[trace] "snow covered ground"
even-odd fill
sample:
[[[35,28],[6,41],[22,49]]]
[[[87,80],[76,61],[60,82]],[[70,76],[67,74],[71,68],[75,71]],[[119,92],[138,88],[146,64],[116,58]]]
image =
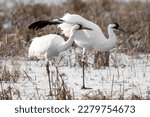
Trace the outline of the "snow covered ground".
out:
[[[85,72],[85,76],[86,86],[92,88],[87,90],[81,90],[82,82],[82,68],[78,66],[72,67],[68,62],[69,60],[72,65],[75,61],[73,51],[68,50],[67,52],[63,53],[59,56],[64,56],[60,63],[58,65],[58,70],[68,89],[75,99],[86,99],[85,96],[88,95],[99,95],[99,91],[103,96],[105,96],[109,99],[117,99],[121,96],[125,99],[131,99],[132,93],[141,97],[139,98],[145,99],[149,96],[150,92],[150,55],[142,54],[136,59],[132,57],[122,53],[116,53],[118,54],[113,53],[110,55],[114,56],[117,61],[115,64],[119,67],[114,67],[112,60],[110,58],[110,67],[107,68],[95,69],[91,66],[87,67]],[[15,68],[19,70],[21,74],[19,80],[15,83],[9,83],[3,82],[2,84],[4,89],[9,86],[11,86],[13,92],[19,92],[20,97],[14,93],[13,94],[13,99],[48,99],[47,95],[49,94],[48,80],[44,64],[46,63],[43,61],[39,61],[39,62],[28,60],[24,58],[14,59],[0,60],[1,65],[5,67],[5,64],[11,73]],[[57,83],[57,78],[55,66],[50,69],[52,70],[53,82]],[[90,56],[89,59],[90,62]]]

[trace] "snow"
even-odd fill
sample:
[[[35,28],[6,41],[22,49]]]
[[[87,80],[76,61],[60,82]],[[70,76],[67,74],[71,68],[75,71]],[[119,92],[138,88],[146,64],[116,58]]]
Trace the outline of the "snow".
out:
[[[110,60],[110,67],[103,68],[99,69],[95,69],[90,65],[86,68],[85,75],[85,85],[93,89],[81,90],[82,82],[82,68],[78,66],[73,66],[75,59],[74,53],[71,49],[59,55],[57,62],[61,55],[63,58],[58,65],[58,70],[67,87],[67,88],[74,97],[73,99],[84,99],[84,96],[88,94],[97,95],[94,93],[100,92],[108,98],[111,99],[119,99],[120,96],[123,96],[124,99],[130,99],[133,94],[137,95],[144,99],[149,95],[150,91],[150,55],[140,54],[138,58],[134,58],[123,53],[112,53],[111,56],[115,56],[116,61],[118,62],[114,63],[112,61],[112,57]],[[45,68],[45,61],[32,61],[25,58],[14,59],[4,59],[6,60],[0,59],[2,66],[7,66],[11,73],[15,69],[19,70],[21,75],[20,74],[19,80],[15,83],[9,83],[3,82],[4,89],[10,85],[14,92],[19,92],[20,96],[13,94],[13,99],[48,99],[47,95],[48,95],[49,91],[47,74]],[[56,72],[56,68],[54,66],[50,68],[52,72],[54,86],[58,81]],[[71,61],[69,65],[69,56],[72,61]],[[115,63],[118,67],[113,67]],[[89,57],[89,61],[93,59]],[[60,83],[60,78],[59,81]]]

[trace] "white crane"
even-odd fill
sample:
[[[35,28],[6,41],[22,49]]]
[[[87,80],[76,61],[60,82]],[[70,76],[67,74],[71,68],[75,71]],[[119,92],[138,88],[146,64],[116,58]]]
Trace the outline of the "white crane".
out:
[[[72,27],[70,33],[69,38],[66,42],[61,36],[54,34],[50,34],[39,37],[35,37],[32,41],[32,42],[29,48],[28,55],[29,58],[35,57],[39,59],[43,59],[43,58],[47,61],[46,68],[46,69],[48,76],[49,81],[50,95],[52,95],[51,84],[50,74],[49,65],[49,58],[54,57],[52,56],[56,56],[61,52],[62,52],[66,50],[70,47],[71,47],[72,44],[74,40],[75,33],[76,33],[80,30],[89,30],[93,31],[91,30],[93,29],[85,27],[79,24],[77,24]]]
[[[107,39],[98,25],[84,18],[79,15],[75,14],[71,14],[67,13],[62,18],[51,20],[43,20],[32,23],[28,28],[31,29],[35,29],[37,30],[44,27],[48,25],[54,25],[58,24],[58,26],[62,31],[63,34],[67,37],[69,37],[71,28],[74,24],[79,24],[90,28],[94,30],[91,31],[87,30],[82,31],[78,31],[74,36],[75,40],[74,40],[77,45],[83,48],[83,59],[82,57],[83,65],[83,84],[82,89],[90,89],[86,87],[85,88],[84,73],[84,67],[86,59],[86,51],[88,51],[94,49],[97,51],[104,52],[110,51],[110,50],[116,46],[116,42],[117,40],[116,36],[114,32],[114,30],[121,30],[122,32],[122,29],[120,29],[118,24],[117,23],[111,24],[108,25],[108,32],[109,38]]]

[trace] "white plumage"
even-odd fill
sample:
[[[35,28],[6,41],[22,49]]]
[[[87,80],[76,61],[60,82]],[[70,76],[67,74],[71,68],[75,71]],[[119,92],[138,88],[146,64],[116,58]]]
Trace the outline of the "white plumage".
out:
[[[69,37],[70,31],[70,30],[74,24],[80,24],[84,26],[86,26],[94,30],[91,31],[87,30],[77,32],[75,35],[75,40],[76,44],[85,49],[85,50],[89,50],[94,49],[98,51],[103,52],[109,51],[116,46],[116,36],[114,32],[115,29],[119,29],[119,25],[117,23],[111,24],[108,25],[108,32],[109,38],[107,39],[98,25],[84,18],[79,15],[75,14],[71,14],[67,13],[61,18],[64,22],[63,23],[58,25],[59,28],[61,28],[62,32],[65,36]]]
[[[54,24],[54,25],[58,24],[58,26],[62,31],[63,34],[67,37],[71,36],[70,35],[70,32],[72,28],[75,24],[79,24],[83,26],[91,28],[93,30],[81,30],[75,33],[74,36],[74,40],[77,45],[83,48],[83,84],[82,88],[85,89],[86,89],[84,82],[84,66],[86,59],[86,51],[88,51],[94,49],[97,51],[103,52],[107,52],[109,51],[116,46],[116,42],[117,40],[116,36],[114,32],[114,30],[121,30],[119,27],[119,25],[117,23],[111,24],[108,25],[108,32],[109,38],[107,39],[98,25],[84,18],[79,15],[75,14],[71,14],[67,13],[61,18],[52,20],[52,21],[47,20],[39,21],[34,23],[29,26],[29,29],[37,29],[47,26],[45,25],[50,25]]]
[[[74,36],[75,39],[74,40],[77,45],[83,48],[83,67],[83,84],[82,89],[90,89],[85,87],[84,74],[84,66],[87,58],[86,55],[86,51],[93,50],[93,49],[97,51],[104,52],[108,52],[116,46],[117,38],[114,32],[114,30],[118,29],[121,30],[119,27],[119,25],[117,23],[111,24],[108,25],[108,32],[109,38],[107,39],[98,25],[84,18],[79,15],[75,14],[70,14],[66,13],[62,18],[58,19],[64,22],[58,25],[58,26],[62,31],[62,32],[65,36],[69,37],[70,33],[69,34],[70,30],[74,24],[80,24],[84,26],[86,26],[93,29],[92,31],[86,30],[77,32]],[[109,54],[107,59],[109,60]]]
[[[55,34],[47,34],[49,35],[45,35],[40,37],[35,37],[32,41],[31,46],[30,44],[28,56],[29,58],[36,57],[39,59],[44,59],[48,60],[49,58],[53,56],[57,56],[60,52],[58,51],[58,47],[64,43],[65,43],[64,39],[60,36]],[[71,46],[71,42],[70,44],[68,47],[69,49],[69,46]],[[70,41],[72,42],[74,40]]]
[[[90,30],[81,30],[77,32],[74,35],[75,40],[76,44],[86,50],[89,50],[94,49],[98,51],[103,52],[110,51],[115,45],[116,47],[116,36],[114,32],[114,30],[122,30],[119,27],[119,25],[117,23],[111,24],[108,25],[108,32],[109,38],[107,39],[98,25],[86,19],[79,15],[75,14],[71,14],[67,13],[62,18],[51,20],[53,21],[45,20],[35,22],[29,26],[29,29],[37,29],[35,30],[45,27],[47,25],[54,25],[58,24],[58,26],[62,31],[63,34],[67,37],[69,37],[71,28],[76,24],[80,24],[81,25],[92,29],[92,31]]]
[[[69,38],[66,42],[64,39],[64,38],[58,35],[54,34],[50,34],[39,37],[35,37],[32,41],[31,45],[30,45],[28,53],[28,57],[33,58],[31,57],[36,57],[38,59],[45,59],[47,61],[46,68],[48,76],[49,81],[50,95],[52,95],[51,84],[50,76],[49,65],[49,58],[54,57],[52,56],[56,56],[61,52],[62,52],[66,50],[70,47],[71,47],[71,46],[73,42],[75,33],[76,33],[81,30],[93,30],[91,29],[78,24],[76,25],[75,25],[71,28]]]

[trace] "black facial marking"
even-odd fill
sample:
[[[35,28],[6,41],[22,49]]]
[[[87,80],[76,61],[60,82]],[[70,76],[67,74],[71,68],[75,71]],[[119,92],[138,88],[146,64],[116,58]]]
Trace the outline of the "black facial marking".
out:
[[[81,24],[77,24],[79,25],[79,30],[82,29],[83,26]]]
[[[112,28],[118,29],[119,28],[119,24],[117,23],[113,23],[116,25]]]

